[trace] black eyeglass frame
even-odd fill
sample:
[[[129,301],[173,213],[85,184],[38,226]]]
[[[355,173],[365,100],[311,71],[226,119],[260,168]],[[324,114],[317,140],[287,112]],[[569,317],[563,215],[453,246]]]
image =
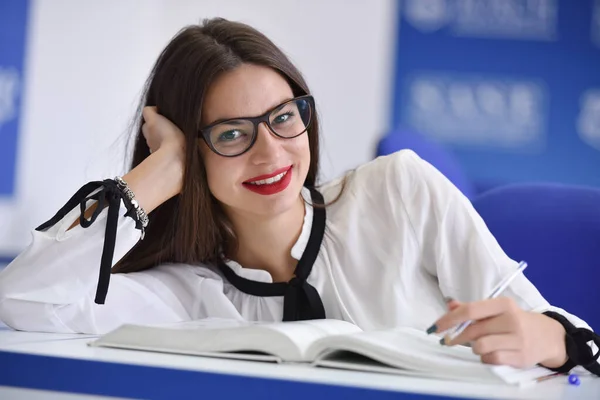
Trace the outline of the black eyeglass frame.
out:
[[[210,149],[215,153],[224,157],[236,157],[245,153],[251,149],[255,143],[258,135],[258,128],[260,124],[264,122],[267,126],[271,133],[280,138],[285,139],[293,139],[307,132],[314,119],[315,109],[315,103],[312,95],[303,95],[288,100],[276,106],[259,116],[253,117],[245,117],[231,118],[224,120],[217,121],[200,129],[198,132]],[[253,132],[253,136],[249,145],[245,150],[240,153],[231,155],[220,153],[214,146],[210,138],[211,129],[216,126],[225,123],[239,120],[243,120],[252,122],[254,128]],[[308,102],[310,109],[310,118],[303,131],[294,136],[288,137],[279,135],[271,125],[269,119],[271,113],[280,108],[282,108],[289,103],[296,102],[299,100],[305,100]]]

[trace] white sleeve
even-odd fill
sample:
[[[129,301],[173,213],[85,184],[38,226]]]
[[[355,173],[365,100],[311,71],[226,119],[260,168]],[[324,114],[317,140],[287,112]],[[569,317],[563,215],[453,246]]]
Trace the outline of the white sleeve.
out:
[[[94,299],[98,282],[101,256],[103,248],[108,209],[103,210],[91,226],[84,228],[79,225],[69,230],[70,225],[78,218],[80,211],[77,206],[58,222],[45,231],[33,231],[31,244],[10,264],[0,272],[0,320],[14,329],[35,331],[97,333],[118,326],[120,321],[143,322],[151,314],[139,311],[144,308],[153,307],[153,322],[170,322],[183,317],[184,312],[159,301],[154,293],[132,277],[124,274],[112,274],[105,305],[95,304]],[[140,230],[135,229],[135,221],[125,215],[127,210],[121,199],[120,205],[113,261],[113,265],[125,255],[140,239]]]
[[[517,262],[509,258],[504,252],[468,199],[445,177],[438,170],[411,151],[403,151],[396,155],[396,169],[401,197],[415,234],[422,250],[423,265],[429,273],[437,277],[440,289],[445,297],[451,297],[462,302],[477,301],[485,298],[497,283],[517,268]],[[522,274],[509,285],[503,295],[514,299],[522,309],[537,312],[554,311],[564,316],[575,326],[590,329],[589,325],[579,318],[560,308],[551,306],[529,280]],[[544,268],[532,264],[529,268]]]

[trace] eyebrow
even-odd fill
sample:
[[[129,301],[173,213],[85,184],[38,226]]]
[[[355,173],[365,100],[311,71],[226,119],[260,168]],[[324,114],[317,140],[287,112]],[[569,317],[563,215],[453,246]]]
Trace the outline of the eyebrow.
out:
[[[221,118],[215,120],[205,125],[205,127],[211,126],[222,122],[239,119],[255,118],[266,113],[271,112],[276,109],[284,103],[288,102],[294,98],[294,96],[290,97],[286,96],[281,100],[273,106],[269,108],[264,112],[258,115],[252,116],[241,116]]]

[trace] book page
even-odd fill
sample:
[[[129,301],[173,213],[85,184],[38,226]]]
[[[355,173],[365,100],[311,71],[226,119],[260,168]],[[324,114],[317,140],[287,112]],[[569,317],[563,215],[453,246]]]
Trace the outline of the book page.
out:
[[[496,382],[519,383],[520,380],[528,380],[532,375],[528,371],[507,367],[497,368],[481,363],[479,356],[473,354],[470,348],[463,346],[443,346],[439,344],[439,336],[433,335],[428,335],[424,332],[409,328],[397,328],[391,330],[367,332],[335,338],[331,337],[318,342],[309,350],[310,356],[318,360],[323,360],[322,365],[343,365],[344,360],[349,361],[352,357],[341,357],[344,351],[356,353],[369,358],[383,364],[381,371],[386,370],[385,366],[397,369],[404,369],[426,376],[459,380],[470,380]],[[533,375],[538,376],[548,373],[548,370],[538,367]],[[373,366],[370,370],[377,369]]]
[[[270,361],[282,361],[282,355],[273,350],[284,348],[284,356],[300,357],[293,343],[277,331],[260,329],[261,323],[250,322],[228,319],[209,318],[200,320],[150,326],[143,326],[126,324],[102,336],[89,345],[97,347],[108,347],[151,351],[171,353],[244,359],[262,359]]]
[[[125,325],[103,336],[90,345],[94,346],[123,348],[184,354],[193,354],[200,355],[229,353],[228,358],[245,358],[240,354],[236,357],[236,353],[260,353],[277,357],[281,361],[299,362],[308,361],[305,357],[306,348],[314,341],[327,336],[359,332],[359,328],[347,322],[335,320],[319,320],[271,323],[232,320],[211,318],[207,319],[155,326]]]
[[[357,333],[363,331],[358,327],[345,321],[330,319],[324,319],[322,320],[312,320],[276,323],[262,325],[262,328],[275,331],[285,336],[296,345],[302,356],[300,360],[286,360],[289,361],[313,361],[306,354],[308,349],[314,342],[327,337],[351,334]]]
[[[310,350],[314,359],[321,353],[337,350],[356,351],[363,353],[367,350],[371,352],[385,354],[385,358],[399,364],[410,364],[410,368],[427,369],[431,360],[436,359],[436,363],[448,364],[450,366],[457,363],[478,361],[478,357],[472,353],[470,349],[461,346],[447,347],[439,345],[439,337],[434,335],[429,336],[422,332],[409,328],[395,328],[395,329],[365,332],[345,337],[324,339],[314,345]]]

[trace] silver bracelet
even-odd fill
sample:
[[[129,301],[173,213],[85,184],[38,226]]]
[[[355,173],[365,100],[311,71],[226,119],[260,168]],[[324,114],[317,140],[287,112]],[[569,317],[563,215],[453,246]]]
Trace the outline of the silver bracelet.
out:
[[[117,176],[114,179],[117,185],[134,208],[136,215],[142,226],[142,241],[145,234],[145,229],[148,225],[149,219],[145,211],[139,204],[135,198],[135,195],[126,182],[122,178]]]

